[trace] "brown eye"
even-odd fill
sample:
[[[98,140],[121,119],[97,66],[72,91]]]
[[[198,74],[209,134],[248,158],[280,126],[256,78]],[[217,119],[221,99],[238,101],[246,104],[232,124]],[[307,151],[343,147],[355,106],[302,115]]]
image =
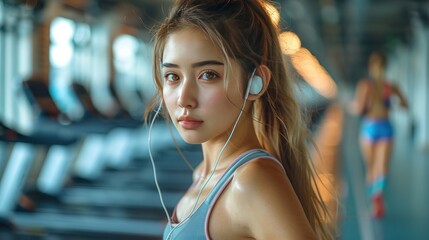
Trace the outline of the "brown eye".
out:
[[[176,74],[170,73],[169,73],[164,76],[164,80],[167,82],[175,82],[179,80],[179,78]]]
[[[207,72],[202,73],[200,77],[200,79],[206,80],[210,80],[215,79],[219,77],[216,73],[211,71],[207,71]]]

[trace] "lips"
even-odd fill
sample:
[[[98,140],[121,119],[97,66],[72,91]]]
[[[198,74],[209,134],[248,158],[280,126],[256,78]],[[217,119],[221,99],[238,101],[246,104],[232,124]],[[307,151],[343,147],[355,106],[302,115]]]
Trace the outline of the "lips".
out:
[[[189,116],[180,116],[178,119],[178,124],[184,128],[185,129],[195,129],[199,127],[203,124],[203,121],[197,119]]]

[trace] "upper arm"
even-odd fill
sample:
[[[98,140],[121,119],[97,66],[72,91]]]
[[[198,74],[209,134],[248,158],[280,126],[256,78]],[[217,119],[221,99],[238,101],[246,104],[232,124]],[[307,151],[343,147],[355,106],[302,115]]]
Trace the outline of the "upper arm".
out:
[[[258,239],[315,239],[314,233],[305,215],[302,207],[286,175],[281,167],[275,162],[269,159],[262,158],[249,163],[238,170],[232,183],[234,203],[236,209],[234,219],[244,225],[250,230],[251,237]]]
[[[392,93],[398,97],[402,106],[407,107],[408,107],[408,104],[404,96],[396,84],[391,84],[391,89]]]

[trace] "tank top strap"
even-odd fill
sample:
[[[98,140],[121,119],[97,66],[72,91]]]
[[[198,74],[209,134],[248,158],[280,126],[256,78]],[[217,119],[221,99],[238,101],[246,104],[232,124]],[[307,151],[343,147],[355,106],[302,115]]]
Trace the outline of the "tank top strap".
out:
[[[207,197],[205,201],[205,202],[209,203],[213,201],[213,200],[217,195],[218,192],[224,187],[225,183],[227,183],[231,176],[235,173],[236,169],[253,159],[261,157],[271,157],[271,155],[265,151],[261,149],[253,149],[239,156],[231,165],[226,171],[221,178]]]

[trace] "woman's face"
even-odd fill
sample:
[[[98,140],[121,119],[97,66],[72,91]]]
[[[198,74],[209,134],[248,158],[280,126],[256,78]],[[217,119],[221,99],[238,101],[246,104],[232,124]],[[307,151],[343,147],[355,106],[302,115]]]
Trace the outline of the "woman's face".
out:
[[[167,38],[161,65],[161,75],[163,79],[163,98],[172,121],[185,141],[189,143],[197,144],[209,141],[225,141],[229,135],[229,131],[237,118],[240,108],[243,103],[240,83],[241,77],[239,65],[233,61],[232,69],[229,73],[229,83],[227,91],[224,86],[224,82],[226,63],[221,52],[201,30],[186,28],[172,32]]]

